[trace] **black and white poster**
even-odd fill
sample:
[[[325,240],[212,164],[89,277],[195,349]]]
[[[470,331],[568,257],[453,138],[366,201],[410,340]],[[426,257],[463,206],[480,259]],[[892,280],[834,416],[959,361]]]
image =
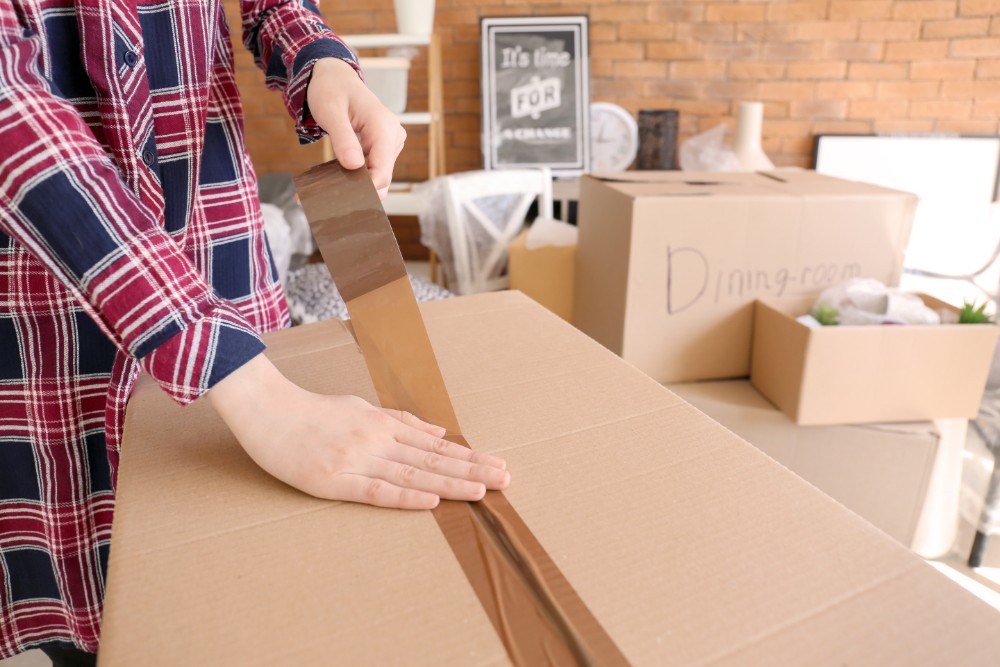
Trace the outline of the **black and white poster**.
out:
[[[554,17],[513,17],[483,18],[482,25],[483,152],[485,169],[540,167],[549,166],[555,175],[579,175],[589,164],[589,91],[588,21],[586,16],[558,16]]]

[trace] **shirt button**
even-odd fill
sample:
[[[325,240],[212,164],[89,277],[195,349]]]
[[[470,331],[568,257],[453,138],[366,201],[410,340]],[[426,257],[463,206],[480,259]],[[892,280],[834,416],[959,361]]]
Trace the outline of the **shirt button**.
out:
[[[124,60],[126,65],[133,69],[138,62],[138,55],[133,51],[126,51],[124,55]]]
[[[146,165],[147,167],[151,167],[155,160],[155,156],[152,150],[144,150],[141,156],[142,160]]]

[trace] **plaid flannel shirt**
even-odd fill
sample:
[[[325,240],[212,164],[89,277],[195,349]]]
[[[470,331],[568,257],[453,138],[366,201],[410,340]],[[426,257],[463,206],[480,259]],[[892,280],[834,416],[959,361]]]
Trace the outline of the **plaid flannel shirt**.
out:
[[[96,652],[114,502],[113,488],[125,403],[141,367],[180,403],[192,401],[264,348],[257,333],[288,325],[287,309],[265,243],[256,183],[245,145],[228,28],[220,0],[0,0],[0,659],[52,640]],[[350,51],[324,24],[315,6],[304,0],[244,0],[241,4],[244,39],[271,88],[280,90],[303,143],[322,136],[303,106],[314,60],[337,56],[357,66]]]

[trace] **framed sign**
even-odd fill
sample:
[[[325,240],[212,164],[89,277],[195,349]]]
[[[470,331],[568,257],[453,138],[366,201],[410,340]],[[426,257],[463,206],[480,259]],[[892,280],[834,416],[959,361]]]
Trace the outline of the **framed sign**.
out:
[[[586,16],[555,16],[551,17],[503,17],[482,19],[482,92],[484,165],[486,169],[550,167],[555,175],[577,175],[586,170],[589,163],[589,79],[588,20]]]

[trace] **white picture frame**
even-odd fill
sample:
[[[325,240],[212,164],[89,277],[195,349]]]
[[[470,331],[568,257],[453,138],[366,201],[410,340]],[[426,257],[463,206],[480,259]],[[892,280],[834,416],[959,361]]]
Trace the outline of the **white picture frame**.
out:
[[[997,224],[997,189],[1000,176],[1000,137],[948,134],[887,134],[883,135],[817,135],[813,164],[817,172],[850,180],[866,182],[916,194],[918,201],[913,227],[906,250],[902,287],[914,291],[923,291],[956,304],[981,297],[981,293],[996,294],[1000,280],[1000,264],[991,261],[992,253],[1000,251],[1000,229]],[[956,279],[942,282],[943,276]]]

